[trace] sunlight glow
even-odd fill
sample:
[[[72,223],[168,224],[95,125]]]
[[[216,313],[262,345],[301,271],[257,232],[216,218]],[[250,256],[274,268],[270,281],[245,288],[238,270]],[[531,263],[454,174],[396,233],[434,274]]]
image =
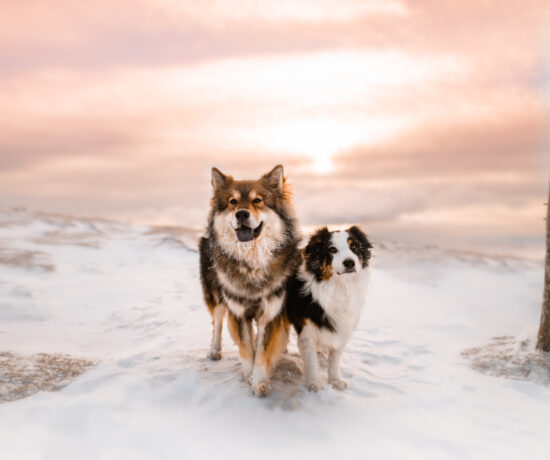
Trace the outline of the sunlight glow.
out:
[[[331,155],[318,154],[313,157],[315,158],[313,166],[313,171],[319,174],[323,174],[331,172],[333,169],[333,165],[331,159]]]
[[[310,117],[302,119],[292,119],[271,125],[258,127],[258,131],[252,130],[258,138],[257,141],[261,148],[274,153],[279,152],[309,156],[313,161],[313,171],[320,174],[327,173],[333,171],[332,157],[341,152],[359,145],[371,145],[395,134],[400,128],[399,121],[387,118],[371,119],[359,118],[355,119],[341,118]]]

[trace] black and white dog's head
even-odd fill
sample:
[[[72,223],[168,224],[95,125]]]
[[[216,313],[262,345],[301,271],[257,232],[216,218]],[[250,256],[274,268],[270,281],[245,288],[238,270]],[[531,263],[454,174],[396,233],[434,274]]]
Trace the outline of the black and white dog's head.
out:
[[[346,230],[340,231],[329,231],[326,226],[316,231],[311,237],[304,251],[305,267],[306,271],[312,274],[317,281],[328,281],[334,274],[339,275],[355,273],[367,267],[371,256],[371,250],[372,246],[364,232],[358,226],[352,226]]]

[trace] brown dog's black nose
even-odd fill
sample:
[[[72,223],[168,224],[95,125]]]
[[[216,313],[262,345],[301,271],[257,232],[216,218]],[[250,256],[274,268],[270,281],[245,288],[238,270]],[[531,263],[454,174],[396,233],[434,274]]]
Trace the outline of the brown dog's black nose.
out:
[[[353,268],[355,265],[355,263],[353,259],[345,259],[343,262],[344,267],[347,269]]]
[[[235,215],[238,223],[241,223],[247,220],[250,216],[250,212],[246,210],[238,210]]]

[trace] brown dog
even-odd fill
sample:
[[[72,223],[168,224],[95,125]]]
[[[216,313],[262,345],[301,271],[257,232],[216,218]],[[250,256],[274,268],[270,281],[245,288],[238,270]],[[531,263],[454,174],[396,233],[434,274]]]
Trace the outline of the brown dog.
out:
[[[229,330],[232,338],[238,346],[245,379],[251,384],[253,392],[258,396],[265,396],[270,392],[269,375],[286,346],[289,326],[283,311],[286,280],[296,269],[300,262],[300,257],[297,247],[299,239],[289,192],[282,166],[280,165],[257,180],[237,180],[223,174],[216,168],[212,169],[213,194],[206,235],[200,239],[200,257],[201,279],[205,300],[213,319],[213,335],[209,358],[216,360],[221,358],[221,334],[223,319],[227,308]],[[256,333],[253,326],[254,321],[257,327]]]

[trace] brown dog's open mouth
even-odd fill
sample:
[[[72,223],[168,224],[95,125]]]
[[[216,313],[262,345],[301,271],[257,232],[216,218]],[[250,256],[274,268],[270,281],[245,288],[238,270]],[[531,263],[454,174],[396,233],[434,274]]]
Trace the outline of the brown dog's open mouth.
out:
[[[243,225],[236,229],[237,238],[241,242],[248,242],[258,237],[260,233],[263,226],[263,221],[259,226],[254,229],[245,225]]]

